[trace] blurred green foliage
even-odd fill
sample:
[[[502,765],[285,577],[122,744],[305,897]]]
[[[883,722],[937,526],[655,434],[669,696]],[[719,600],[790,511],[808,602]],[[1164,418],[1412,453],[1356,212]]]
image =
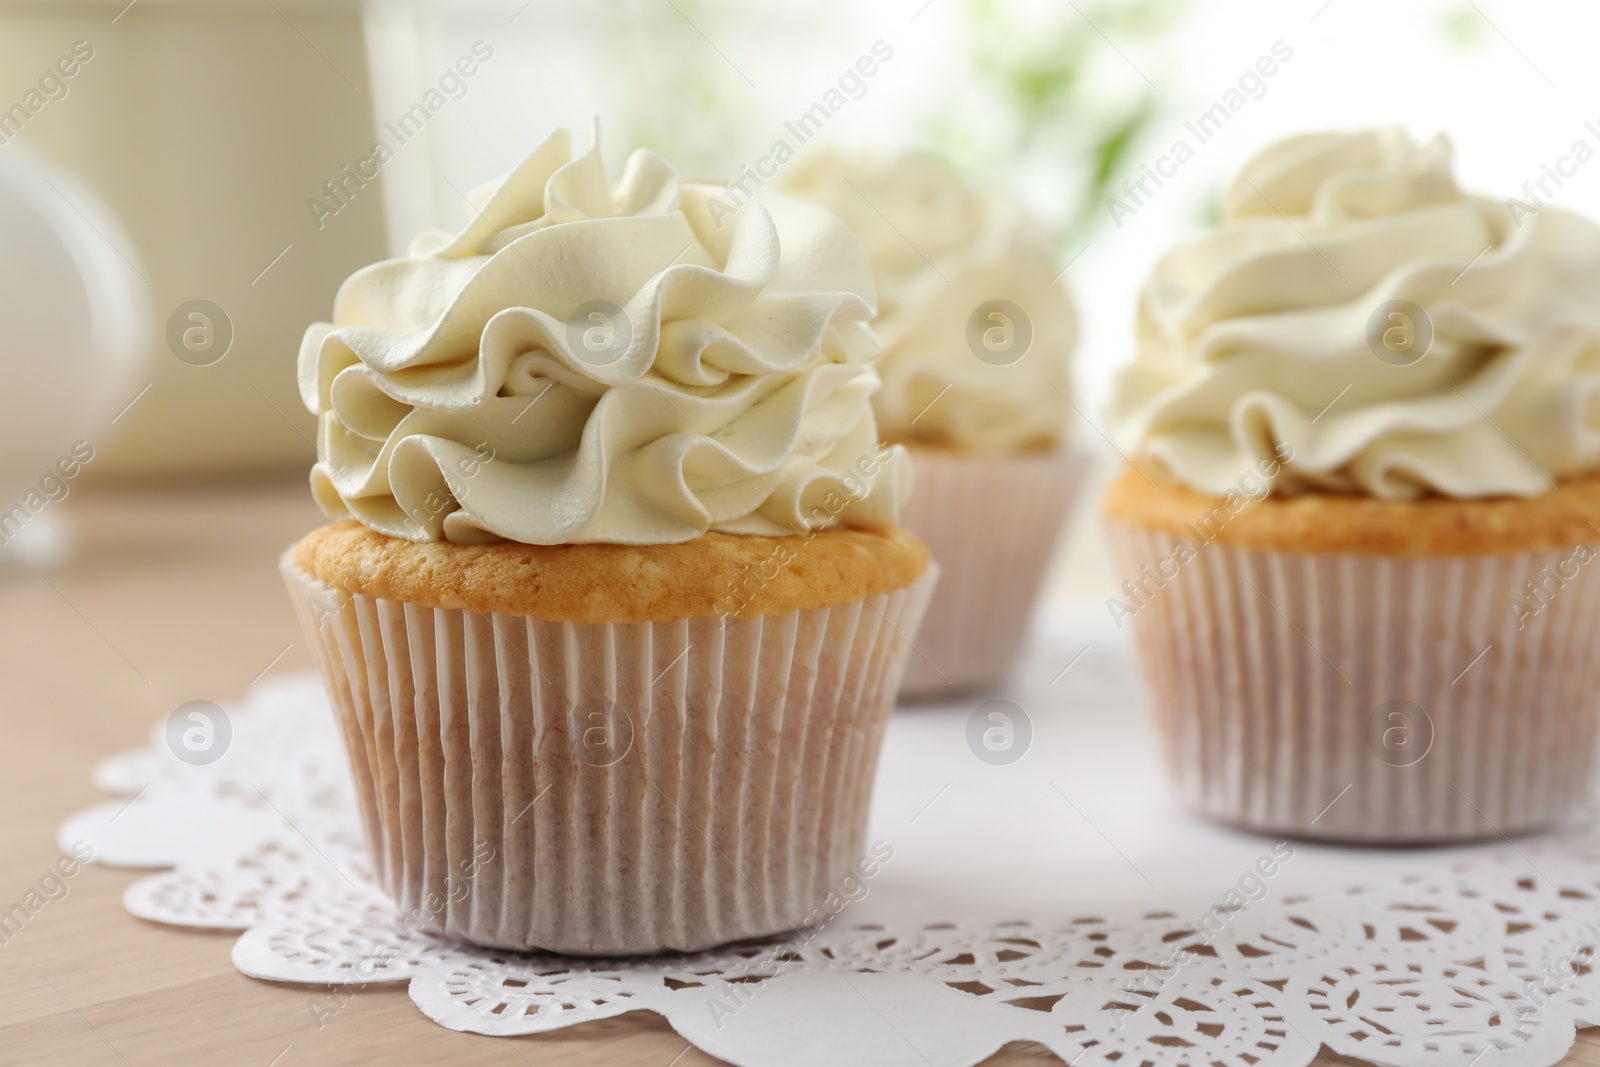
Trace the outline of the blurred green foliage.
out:
[[[621,120],[603,131],[607,141],[630,151],[642,147],[658,153],[690,173],[707,174],[732,170],[739,161],[739,149],[760,117],[753,112],[757,97],[738,70],[716,50],[728,45],[716,43],[732,19],[746,8],[736,0],[619,0],[614,4],[595,5],[591,10],[597,18],[607,13],[617,33],[608,37],[606,60],[617,64],[619,95],[610,111]]]
[[[1081,244],[1088,232],[1104,221],[1104,200],[1130,149],[1163,109],[1169,95],[1158,80],[1161,70],[1143,71],[1123,50],[1171,36],[1187,9],[1187,0],[1121,0],[1052,4],[1041,14],[1039,5],[1025,5],[1015,0],[967,0],[968,48],[972,70],[994,109],[987,117],[959,113],[938,115],[931,124],[933,147],[957,165],[983,170],[1018,162],[1053,173],[1068,202],[1059,226],[1063,243]],[[972,128],[975,122],[984,127],[980,135]]]
[[[1441,34],[1446,42],[1464,51],[1473,49],[1484,44],[1486,25],[1480,12],[1470,4],[1461,4],[1445,12],[1440,19]]]
[[[957,69],[927,89],[924,115],[902,126],[904,143],[879,145],[884,152],[906,147],[929,150],[963,169],[1029,187],[1066,246],[1078,249],[1092,229],[1105,223],[1104,201],[1140,138],[1172,103],[1157,56],[1172,40],[1191,0],[937,0],[962,5],[953,21],[960,36],[953,50]],[[734,61],[751,63],[750,33],[784,17],[755,11],[743,0],[619,0],[592,8],[590,16],[606,24],[606,63],[617,75],[605,137],[612,145],[651,148],[692,174],[732,173],[758,146],[752,136],[767,137],[775,117],[764,113],[766,95],[746,83]],[[814,19],[826,19],[835,0],[819,0]]]

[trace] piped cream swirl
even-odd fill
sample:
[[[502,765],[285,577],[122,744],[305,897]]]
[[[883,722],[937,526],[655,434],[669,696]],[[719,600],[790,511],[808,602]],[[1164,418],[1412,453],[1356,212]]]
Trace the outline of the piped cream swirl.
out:
[[[878,158],[819,151],[797,162],[779,181],[787,193],[824,205],[844,219],[863,244],[877,281],[879,315],[872,325],[885,345],[879,368],[885,386],[873,399],[880,427],[890,439],[930,442],[980,454],[1005,454],[1058,443],[1071,414],[1069,359],[1077,331],[1072,302],[1060,282],[1047,228],[1013,200],[973,184],[935,160],[917,155]],[[980,307],[993,300],[1007,300],[1024,310],[1033,334],[1030,347],[1020,359],[1001,365],[979,359],[968,341],[969,320]]]
[[[1502,203],[1459,191],[1452,176],[1450,143],[1442,137],[1420,146],[1397,130],[1299,136],[1273,145],[1252,159],[1226,193],[1221,227],[1173,249],[1159,263],[1139,299],[1137,357],[1119,378],[1110,412],[1121,447],[1134,461],[1203,492],[1224,495],[1262,460],[1287,454],[1274,488],[1360,492],[1392,500],[1432,493],[1461,498],[1535,495],[1600,466],[1600,226],[1554,207]],[[1432,329],[1431,347],[1381,359],[1383,330]],[[1422,322],[1387,317],[1390,301],[1408,301],[1423,311]]]
[[[869,399],[875,388],[874,283],[860,247],[839,219],[813,206],[772,195],[721,221],[710,204],[721,187],[682,181],[658,156],[636,151],[619,183],[609,181],[597,148],[575,158],[565,130],[551,136],[502,181],[472,195],[469,225],[456,235],[423,234],[406,256],[357,271],[339,290],[332,321],[308,329],[298,358],[301,396],[320,421],[313,493],[330,517],[353,516],[381,533],[413,540],[654,543],[684,542],[709,530],[777,536],[839,523],[870,527],[892,526],[907,478],[902,456],[880,448]]]

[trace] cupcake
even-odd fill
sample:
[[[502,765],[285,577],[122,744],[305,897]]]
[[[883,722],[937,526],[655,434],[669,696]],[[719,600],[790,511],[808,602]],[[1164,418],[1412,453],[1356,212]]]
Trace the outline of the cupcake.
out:
[[[884,384],[872,401],[885,438],[904,445],[914,456],[918,487],[901,520],[928,544],[943,571],[908,670],[902,694],[915,699],[945,695],[998,684],[1014,661],[1085,463],[1069,445],[1067,427],[1072,410],[1069,359],[1075,336],[1074,308],[1062,286],[1045,227],[1012,200],[964,180],[941,163],[915,155],[880,160],[821,153],[799,161],[780,181],[786,191],[834,210],[862,240],[877,283],[879,313],[873,324],[885,347],[878,368]]]
[[[880,445],[869,399],[876,387],[873,278],[858,244],[839,220],[820,208],[771,195],[719,218],[720,187],[683,181],[655,154],[636,152],[613,184],[596,149],[574,158],[568,133],[556,132],[502,181],[473,194],[464,230],[418,237],[408,255],[359,270],[339,290],[331,321],[308,329],[298,359],[303,399],[321,421],[311,490],[332,521],[287,551],[281,562],[345,738],[374,875],[410,924],[428,932],[494,947],[608,955],[693,950],[806,924],[858,872],[877,753],[915,631],[936,577],[926,547],[896,524],[908,466],[901,449]]]
[[[1600,226],[1550,205],[1469,195],[1456,187],[1447,140],[1416,144],[1399,130],[1292,137],[1259,153],[1226,192],[1221,225],[1161,258],[1139,299],[1137,356],[1118,381],[1110,415],[1131,469],[1113,486],[1105,503],[1125,582],[1108,609],[1135,636],[1150,703],[1178,791],[1203,814],[1266,832],[1369,842],[1429,842],[1499,836],[1553,824],[1572,810],[1591,788],[1600,695],[1600,447]]]

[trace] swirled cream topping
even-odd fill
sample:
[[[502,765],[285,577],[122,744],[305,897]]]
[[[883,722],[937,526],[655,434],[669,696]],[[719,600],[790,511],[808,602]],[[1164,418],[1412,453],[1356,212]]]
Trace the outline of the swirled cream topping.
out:
[[[1061,283],[1046,227],[1012,200],[968,182],[937,161],[914,155],[874,159],[821,151],[797,162],[779,180],[786,192],[823,205],[844,219],[863,244],[877,283],[879,314],[873,325],[885,348],[878,368],[885,385],[873,400],[881,429],[890,439],[933,443],[981,454],[1005,454],[1058,443],[1071,415],[1069,361],[1077,327],[1071,301]],[[996,305],[1007,301],[1023,314]]]
[[[1224,196],[1224,220],[1216,230],[1174,248],[1160,261],[1140,297],[1137,357],[1119,378],[1110,414],[1122,448],[1131,460],[1196,489],[1225,496],[1252,470],[1275,470],[1275,489],[1362,492],[1379,498],[1532,496],[1600,466],[1600,226],[1559,208],[1464,194],[1452,178],[1449,141],[1415,144],[1400,130],[1298,136],[1273,145],[1250,161]]]
[[[875,389],[874,284],[861,248],[840,220],[814,206],[771,195],[723,218],[713,204],[721,187],[682,181],[657,155],[637,151],[613,185],[596,149],[575,158],[565,130],[556,132],[502,181],[471,196],[470,222],[457,235],[421,235],[407,257],[374,264],[350,277],[338,292],[332,321],[308,329],[298,358],[301,395],[321,421],[313,493],[331,517],[353,516],[379,532],[412,540],[655,543],[685,542],[709,530],[777,536],[840,523],[874,528],[894,524],[907,465],[898,450],[881,448],[869,400]]]

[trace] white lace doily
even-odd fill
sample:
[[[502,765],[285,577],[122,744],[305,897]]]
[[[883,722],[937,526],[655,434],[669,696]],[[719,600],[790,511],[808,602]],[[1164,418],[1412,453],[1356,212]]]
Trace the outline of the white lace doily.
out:
[[[333,1018],[359,984],[403,981],[420,1010],[445,1028],[491,1035],[530,1035],[631,1011],[655,1011],[702,1051],[747,1067],[862,1063],[882,1067],[957,1067],[979,1063],[1009,1041],[1036,1041],[1077,1067],[1302,1067],[1322,1047],[1375,1064],[1543,1067],[1562,1059],[1577,1027],[1600,1024],[1600,976],[1590,960],[1600,939],[1600,826],[1591,816],[1561,833],[1463,850],[1362,850],[1275,842],[1208,825],[1176,809],[1161,786],[1122,635],[1085,618],[1046,625],[1007,698],[1012,752],[984,746],[990,708],[982,701],[898,712],[887,741],[870,836],[889,857],[875,876],[841,888],[855,902],[817,929],[773,941],[669,958],[601,961],[487,951],[412,932],[372,885],[341,750],[317,680],[305,675],[262,682],[238,705],[192,720],[188,704],[154,731],[150,745],[106,760],[94,781],[122,798],[82,811],[60,828],[62,847],[86,840],[100,863],[165,869],[132,884],[123,898],[132,914],[161,923],[243,931],[232,952],[237,968],[260,979],[327,985],[318,1016]]]

